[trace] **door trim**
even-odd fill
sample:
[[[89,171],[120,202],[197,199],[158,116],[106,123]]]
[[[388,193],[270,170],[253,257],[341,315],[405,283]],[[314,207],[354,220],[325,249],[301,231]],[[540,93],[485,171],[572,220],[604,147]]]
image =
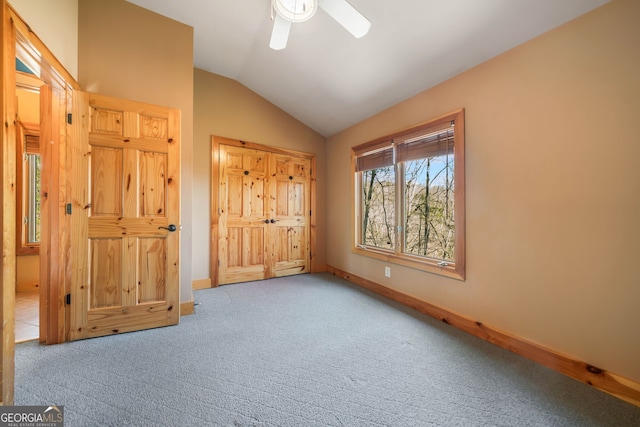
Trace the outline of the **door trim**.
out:
[[[219,219],[220,215],[219,210],[219,178],[220,166],[219,149],[221,144],[259,150],[276,154],[288,155],[296,157],[309,159],[311,164],[310,179],[310,204],[311,208],[310,223],[310,273],[318,272],[315,260],[316,256],[317,227],[316,220],[316,158],[315,154],[292,150],[255,143],[238,140],[214,135],[211,138],[211,161],[210,190],[211,188],[210,202],[211,208],[210,213],[211,217],[210,224],[210,269],[211,287],[218,287],[218,249]]]
[[[52,108],[52,99],[44,99],[42,91],[40,96],[41,113],[40,132],[45,132],[48,126],[53,144],[42,144],[48,146],[48,150],[41,150],[42,164],[54,162],[51,168],[51,173],[48,184],[43,176],[42,189],[47,192],[47,198],[52,201],[57,201],[67,193],[66,166],[59,161],[66,158],[67,143],[70,136],[70,125],[66,124],[71,90],[79,90],[80,86],[53,54],[9,4],[3,0],[3,9],[7,15],[12,28],[5,28],[3,34],[3,45],[12,47],[13,55],[20,58],[25,64],[39,74],[39,78],[50,86],[59,98],[57,106],[66,104],[66,108]],[[49,345],[66,341],[66,330],[67,312],[64,302],[71,271],[61,267],[67,265],[66,260],[69,249],[69,235],[65,232],[66,222],[64,207],[59,203],[51,203],[50,211],[46,213],[43,198],[43,211],[41,211],[42,237],[40,257],[40,341]],[[7,81],[3,81],[4,96],[15,97],[15,82],[8,88]],[[11,224],[11,232],[15,233],[15,224]],[[61,133],[66,133],[67,139],[61,137]]]
[[[16,259],[16,247],[15,243],[16,229],[16,163],[15,88],[15,32],[10,17],[8,5],[2,0],[2,8],[0,20],[3,37],[1,54],[2,60],[1,80],[3,91],[1,110],[2,120],[7,125],[2,127],[2,145],[0,152],[2,183],[0,187],[0,199],[2,206],[0,217],[2,224],[2,240],[0,244],[0,250],[2,254],[2,268],[0,274],[0,291],[2,298],[0,305],[0,321],[2,325],[2,339],[0,343],[0,404],[6,406],[14,404],[15,313]]]
[[[37,52],[37,55],[32,55],[35,64],[39,64],[42,78],[42,72],[49,78],[55,75],[60,76],[65,88],[78,88],[79,86],[49,50],[8,3],[2,0],[0,5],[2,40],[2,76],[1,81],[3,98],[2,103],[2,117],[7,126],[4,125],[2,150],[0,157],[3,182],[0,192],[3,207],[0,216],[2,222],[3,238],[0,247],[3,255],[2,266],[2,274],[0,278],[0,292],[2,296],[2,306],[0,310],[0,320],[2,324],[2,335],[0,369],[0,405],[12,405],[14,398],[14,371],[15,355],[14,351],[15,293],[16,274],[15,261],[16,212],[15,173],[16,162],[15,151],[16,147],[15,110],[16,83],[15,60],[17,54]],[[61,314],[64,318],[65,310],[58,305],[56,301],[50,301],[46,315],[45,322],[51,316],[58,319]],[[41,276],[41,297],[48,291],[47,277]],[[63,247],[55,248],[61,256],[64,252]],[[57,338],[65,331],[61,329],[56,332]],[[45,253],[44,249],[40,255],[41,259]]]

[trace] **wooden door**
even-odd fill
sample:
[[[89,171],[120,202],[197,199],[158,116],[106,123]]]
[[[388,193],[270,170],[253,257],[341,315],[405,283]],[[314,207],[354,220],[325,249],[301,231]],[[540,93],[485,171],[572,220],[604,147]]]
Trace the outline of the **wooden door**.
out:
[[[270,235],[273,276],[284,276],[309,272],[310,261],[309,230],[310,200],[309,194],[310,188],[310,163],[309,159],[277,154],[272,154],[270,164],[270,190],[269,194],[270,212],[270,218],[276,220],[270,227]]]
[[[310,272],[310,228],[309,224],[310,206],[310,159],[239,146],[220,144],[219,149],[219,209],[218,238],[218,284],[224,284],[242,282]]]
[[[73,268],[70,298],[71,307],[69,339],[73,340],[177,324],[179,319],[179,232],[179,163],[180,119],[178,110],[76,91],[74,99],[74,118],[76,130],[71,158],[73,204],[72,209],[72,256]]]
[[[223,145],[220,146],[221,172],[220,181],[221,213],[220,218],[219,283],[232,283],[264,279],[272,276],[269,266],[269,255],[266,249],[268,221],[267,200],[266,196],[267,184],[268,153],[261,151]]]

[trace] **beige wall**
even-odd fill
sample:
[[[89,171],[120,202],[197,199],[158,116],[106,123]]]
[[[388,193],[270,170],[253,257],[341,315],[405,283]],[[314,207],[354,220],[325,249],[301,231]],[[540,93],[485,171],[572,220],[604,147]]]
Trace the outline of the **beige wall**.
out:
[[[36,289],[39,285],[40,281],[39,268],[40,268],[38,255],[18,255],[16,258],[16,291],[27,291]]]
[[[613,372],[640,382],[640,269],[640,165],[640,1],[620,0],[602,7],[364,121],[328,139],[328,164],[332,164],[327,190],[333,202],[327,205],[327,263],[336,267],[374,281]],[[350,147],[461,107],[466,108],[466,136],[467,280],[463,282],[393,265],[391,279],[384,278],[384,263],[351,253],[350,192],[344,184],[350,177]]]
[[[121,0],[98,1],[88,0],[79,0],[78,61],[78,81],[83,89],[92,92],[181,109],[182,115],[181,167],[181,263],[180,268],[181,290],[181,302],[192,300],[191,289],[192,172],[193,116],[193,28]]]
[[[17,116],[19,121],[27,123],[39,123],[40,119],[39,108],[40,110],[39,99],[39,93],[25,90],[23,89],[16,89],[17,107]]]
[[[194,209],[194,216],[193,257],[193,279],[209,278],[210,228],[211,135],[217,135],[277,147],[292,149],[315,154],[317,163],[317,195],[318,201],[317,224],[317,265],[325,266],[324,250],[325,218],[324,212],[325,202],[326,175],[325,138],[236,81],[197,69],[195,73],[194,118],[194,200],[198,206]]]
[[[77,79],[78,69],[78,0],[9,0],[8,2],[40,38],[71,75]]]

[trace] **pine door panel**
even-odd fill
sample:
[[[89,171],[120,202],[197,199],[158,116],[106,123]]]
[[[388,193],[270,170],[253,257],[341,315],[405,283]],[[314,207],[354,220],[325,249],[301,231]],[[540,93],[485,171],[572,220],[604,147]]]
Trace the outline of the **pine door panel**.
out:
[[[123,150],[115,148],[101,147],[96,146],[92,151],[91,160],[91,182],[100,184],[92,187],[92,216],[122,216],[122,205],[123,201],[121,197],[122,191],[122,168]]]
[[[77,107],[74,118],[85,131],[78,131],[73,151],[72,162],[78,182],[74,182],[73,247],[75,251],[71,290],[70,339],[78,339],[177,324],[179,317],[179,235],[166,230],[170,224],[179,224],[179,145],[180,129],[179,112],[173,109],[79,92],[74,100]]]
[[[132,257],[138,260],[137,271],[141,272],[138,281],[137,304],[164,301],[166,289],[165,282],[165,268],[167,253],[166,242],[166,238],[151,238],[147,237],[137,239],[138,246],[137,250],[139,255]]]
[[[161,218],[165,216],[166,196],[166,173],[167,155],[163,153],[140,151],[140,177],[139,181],[140,189],[140,215],[143,217],[156,217]],[[127,183],[132,182],[128,178]]]
[[[122,299],[119,273],[122,269],[123,247],[123,243],[122,239],[92,239],[90,242],[90,252],[89,256],[91,269],[89,287],[91,290],[90,309],[96,309],[122,305]]]
[[[240,147],[222,146],[220,150],[221,167],[220,180],[221,209],[219,243],[219,283],[232,283],[264,279],[270,276],[265,247],[267,223],[265,223],[267,211],[265,194],[267,177],[268,154],[257,150],[248,150]]]
[[[273,170],[270,197],[271,210],[274,214],[276,222],[272,226],[271,230],[272,238],[272,250],[274,254],[273,275],[277,277],[310,272],[310,228],[309,224],[310,204],[310,163],[308,159],[276,154],[272,154],[271,169]]]

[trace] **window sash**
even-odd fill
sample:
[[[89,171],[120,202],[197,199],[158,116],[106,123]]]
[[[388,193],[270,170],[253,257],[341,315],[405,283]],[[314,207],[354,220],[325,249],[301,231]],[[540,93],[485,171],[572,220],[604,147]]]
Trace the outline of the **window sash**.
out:
[[[362,213],[361,232],[359,240],[362,245],[392,251],[396,248],[396,234],[394,230],[386,241],[386,245],[375,245],[373,243],[368,243],[367,236],[367,229],[370,227],[375,227],[380,221],[386,225],[387,219],[392,225],[395,230],[397,203],[396,204],[397,192],[397,172],[393,170],[387,171],[393,180],[386,181],[388,186],[383,185],[379,186],[372,181],[365,183],[365,179],[372,179],[372,176],[367,176],[366,171],[360,174],[360,187],[362,191],[361,196],[362,198],[360,208]],[[366,198],[367,188],[378,196],[376,201],[379,208],[382,203],[382,210],[384,214],[382,218],[369,218]],[[389,190],[391,188],[391,198],[385,191]],[[368,220],[372,220],[371,224]]]
[[[455,162],[453,156],[440,155],[419,158],[402,163],[401,172],[403,182],[401,195],[403,204],[402,229],[402,253],[450,263],[455,262]],[[410,171],[421,163],[426,169],[423,178],[429,178],[431,182],[408,181]],[[439,180],[434,185],[434,179]]]

